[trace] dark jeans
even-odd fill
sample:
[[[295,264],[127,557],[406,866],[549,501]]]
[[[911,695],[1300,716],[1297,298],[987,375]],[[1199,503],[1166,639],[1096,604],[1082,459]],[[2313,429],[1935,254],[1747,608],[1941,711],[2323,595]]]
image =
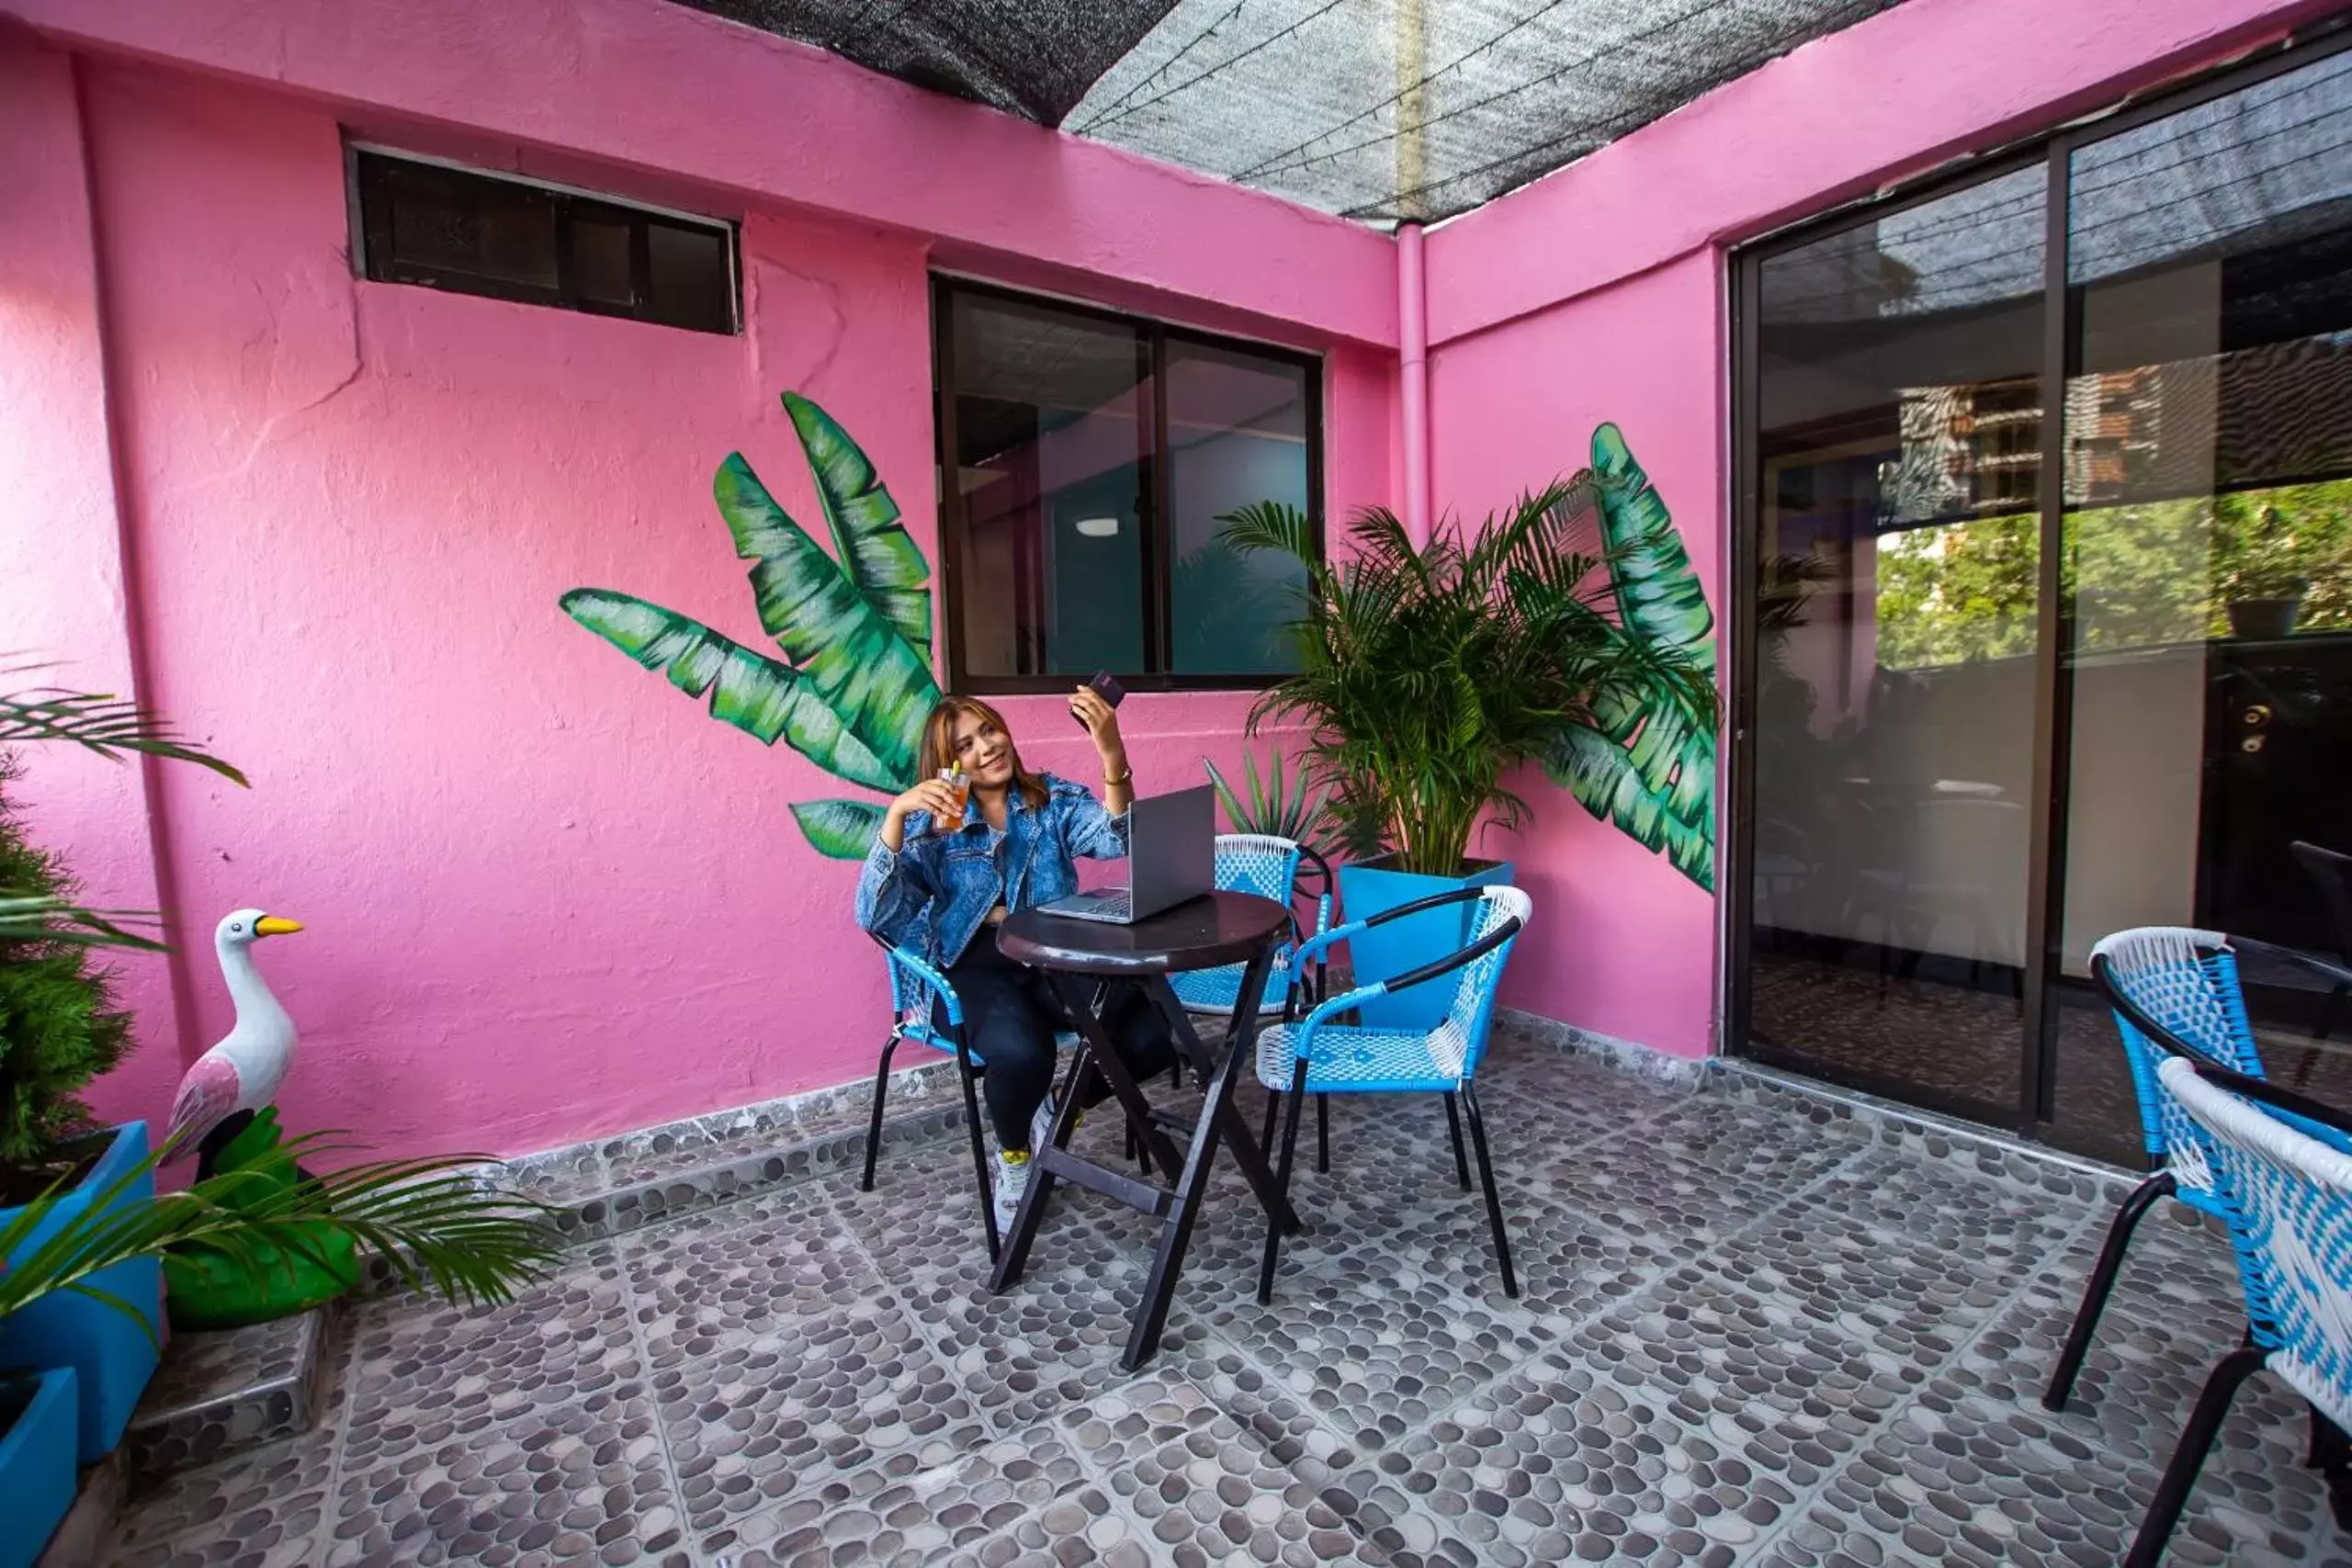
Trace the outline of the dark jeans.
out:
[[[1044,975],[1004,956],[997,947],[994,930],[983,927],[946,976],[962,1002],[967,1047],[987,1065],[981,1089],[1001,1147],[1012,1152],[1029,1148],[1031,1119],[1051,1089],[1056,1063],[1055,1031],[1067,1026],[1065,1014]],[[1113,981],[1102,1010],[1106,1030],[1132,1076],[1141,1081],[1169,1070],[1176,1059],[1170,1026],[1147,992],[1134,981]],[[1107,1096],[1108,1087],[1091,1074],[1081,1102],[1090,1105]],[[943,1016],[933,1021],[944,1031]]]

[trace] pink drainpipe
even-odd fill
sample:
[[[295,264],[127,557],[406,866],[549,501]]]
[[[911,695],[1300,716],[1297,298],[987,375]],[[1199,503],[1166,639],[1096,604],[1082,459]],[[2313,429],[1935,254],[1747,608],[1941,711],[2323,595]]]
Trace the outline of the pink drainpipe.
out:
[[[1402,484],[1401,516],[1408,537],[1425,545],[1430,536],[1430,436],[1427,353],[1428,329],[1423,259],[1423,231],[1419,224],[1403,224],[1397,229],[1399,307]]]

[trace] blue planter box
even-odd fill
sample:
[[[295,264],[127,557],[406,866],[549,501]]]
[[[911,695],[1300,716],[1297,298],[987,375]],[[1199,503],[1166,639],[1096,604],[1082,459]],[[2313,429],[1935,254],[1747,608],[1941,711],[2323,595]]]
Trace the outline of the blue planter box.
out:
[[[79,1402],[78,1461],[92,1464],[114,1449],[158,1362],[161,1330],[161,1262],[152,1257],[117,1265],[86,1282],[137,1308],[146,1318],[145,1327],[112,1306],[73,1292],[51,1294],[0,1323],[0,1371],[70,1368],[75,1372]],[[143,1160],[149,1152],[147,1125],[136,1121],[119,1126],[102,1157],[46,1223],[33,1232],[17,1251],[29,1253]],[[155,1193],[152,1171],[119,1193],[112,1207],[151,1202]],[[0,1224],[22,1211],[0,1209]]]
[[[0,1419],[0,1568],[31,1568],[74,1500],[76,1485],[76,1379],[71,1368],[42,1372],[34,1382],[30,1403],[10,1421]],[[0,1413],[13,1404],[7,1383],[0,1382]]]
[[[1449,954],[1466,945],[1472,908],[1466,904],[1411,917],[1362,934],[1350,941],[1357,985],[1391,977]],[[1464,887],[1513,884],[1515,871],[1510,862],[1474,862],[1465,875],[1447,877],[1401,872],[1376,862],[1344,864],[1338,868],[1342,919],[1353,923],[1413,901]],[[1427,1031],[1442,1018],[1453,995],[1452,976],[1365,1005],[1361,1010],[1365,1027]]]

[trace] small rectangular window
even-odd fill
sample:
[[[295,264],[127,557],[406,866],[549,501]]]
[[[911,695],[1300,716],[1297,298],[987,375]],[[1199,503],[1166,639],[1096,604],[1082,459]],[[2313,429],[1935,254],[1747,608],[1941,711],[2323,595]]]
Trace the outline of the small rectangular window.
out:
[[[740,330],[734,228],[727,223],[657,210],[531,182],[365,149],[353,149],[352,166],[363,274],[371,280],[415,285],[724,334]]]
[[[1305,568],[1263,555],[1236,555],[1221,540],[1216,518],[1258,502],[1282,502],[1319,517],[1320,364],[1309,355],[1203,336],[1154,322],[940,279],[937,298],[939,423],[951,685],[971,693],[1053,690],[1106,669],[1137,690],[1257,686],[1297,666],[1288,635]]]

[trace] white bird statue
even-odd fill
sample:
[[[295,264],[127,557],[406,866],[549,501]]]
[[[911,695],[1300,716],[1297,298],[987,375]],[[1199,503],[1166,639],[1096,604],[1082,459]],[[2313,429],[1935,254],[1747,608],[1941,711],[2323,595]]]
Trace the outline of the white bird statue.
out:
[[[301,931],[301,923],[245,908],[224,916],[216,930],[216,953],[237,1014],[232,1031],[188,1068],[176,1092],[165,1137],[164,1164],[171,1164],[208,1143],[223,1123],[242,1112],[255,1112],[271,1104],[290,1066],[299,1037],[292,1021],[265,983],[251,954],[252,944],[262,938]]]

